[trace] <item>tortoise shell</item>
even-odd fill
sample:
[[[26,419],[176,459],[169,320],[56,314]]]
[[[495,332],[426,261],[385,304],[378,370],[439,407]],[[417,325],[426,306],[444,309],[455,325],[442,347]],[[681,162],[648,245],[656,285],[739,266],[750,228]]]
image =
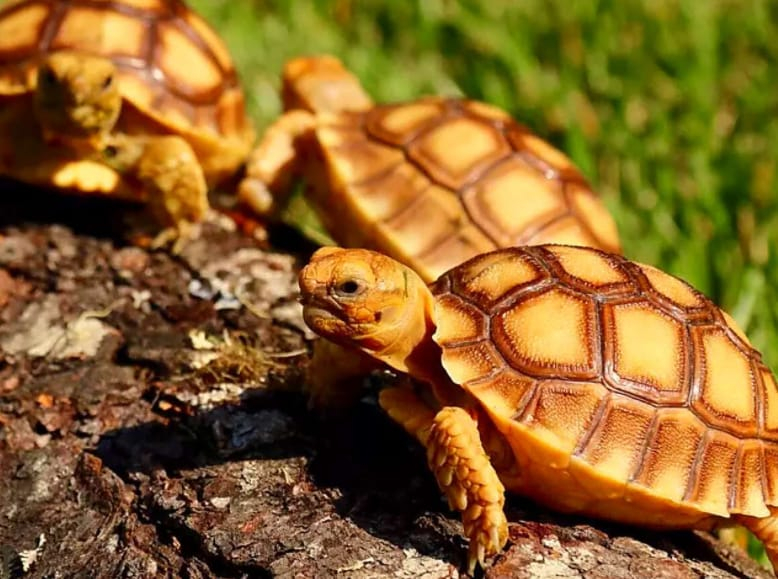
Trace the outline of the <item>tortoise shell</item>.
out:
[[[246,115],[243,95],[231,57],[224,43],[208,24],[180,0],[13,0],[0,10],[0,96],[24,95],[32,91],[36,82],[36,68],[44,55],[61,50],[71,50],[110,58],[117,67],[119,84],[125,103],[118,129],[130,133],[179,133],[190,141],[210,182],[233,172],[245,158],[253,140],[253,128]]]
[[[429,282],[462,261],[496,248],[526,244],[559,243],[590,246],[613,252],[620,252],[618,232],[610,214],[568,157],[512,119],[505,111],[478,101],[432,97],[405,103],[378,105],[363,111],[319,114],[317,138],[328,165],[330,181],[340,185],[344,198],[333,205],[331,197],[318,211],[329,230],[335,232],[340,245],[375,248],[405,262]],[[359,224],[355,227],[343,227],[344,221]]]
[[[767,507],[778,505],[778,390],[773,376],[734,320],[686,283],[654,268],[589,248],[550,245],[507,249],[479,256],[444,275],[432,288],[436,296],[437,342],[442,348],[443,364],[452,379],[476,397],[514,450],[523,478],[507,485],[559,509],[654,526],[694,525],[712,515],[724,517],[737,513],[761,518],[769,514]]]

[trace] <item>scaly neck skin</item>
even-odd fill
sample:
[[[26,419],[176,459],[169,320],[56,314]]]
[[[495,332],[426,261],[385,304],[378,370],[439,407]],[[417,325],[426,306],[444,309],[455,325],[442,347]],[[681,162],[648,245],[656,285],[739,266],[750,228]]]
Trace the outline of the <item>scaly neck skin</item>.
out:
[[[415,292],[414,304],[409,303],[398,315],[402,317],[395,326],[394,331],[397,335],[385,348],[368,353],[384,362],[391,367],[431,386],[434,395],[440,405],[463,405],[467,397],[464,391],[452,382],[441,363],[441,347],[432,339],[436,328],[434,321],[434,298],[426,286]]]

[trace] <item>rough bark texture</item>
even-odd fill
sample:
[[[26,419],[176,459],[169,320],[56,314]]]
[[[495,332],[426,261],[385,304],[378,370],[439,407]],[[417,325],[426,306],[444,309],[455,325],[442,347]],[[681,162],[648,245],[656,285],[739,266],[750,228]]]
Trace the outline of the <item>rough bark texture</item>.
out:
[[[0,579],[11,577],[460,577],[465,548],[460,525],[441,499],[418,448],[383,415],[369,395],[348,415],[327,422],[307,410],[299,370],[307,360],[307,340],[294,296],[297,261],[288,254],[261,249],[255,241],[227,227],[211,226],[178,257],[131,247],[123,238],[125,207],[27,192],[2,184],[0,206]],[[509,500],[510,546],[486,568],[486,577],[684,578],[768,576],[740,553],[732,552],[707,535],[688,532],[660,534],[557,516],[513,497]]]

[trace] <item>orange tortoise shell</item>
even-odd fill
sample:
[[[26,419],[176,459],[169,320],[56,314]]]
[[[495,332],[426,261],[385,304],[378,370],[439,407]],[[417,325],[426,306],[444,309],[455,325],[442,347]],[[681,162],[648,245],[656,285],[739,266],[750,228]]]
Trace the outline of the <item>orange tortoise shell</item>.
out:
[[[474,258],[443,276],[432,288],[436,295],[437,341],[442,347],[444,365],[452,379],[478,398],[525,464],[520,464],[533,488],[518,488],[558,508],[649,524],[688,522],[737,513],[763,518],[769,514],[767,506],[778,506],[778,392],[773,376],[734,320],[686,283],[655,268],[592,249],[550,245],[507,249]],[[585,492],[571,495],[565,477],[600,482]],[[657,510],[647,520],[645,512],[650,504]]]
[[[341,246],[374,247],[406,263],[430,281],[445,270],[474,256],[499,247],[546,243],[569,243],[620,252],[620,245],[615,223],[586,180],[567,156],[529,131],[500,109],[478,101],[430,97],[406,103],[377,105],[364,111],[319,115],[317,137],[329,167],[330,179],[343,187],[343,196],[336,202],[344,211],[322,206],[319,212],[330,231],[337,231]],[[342,224],[351,212],[358,227],[345,228]]]

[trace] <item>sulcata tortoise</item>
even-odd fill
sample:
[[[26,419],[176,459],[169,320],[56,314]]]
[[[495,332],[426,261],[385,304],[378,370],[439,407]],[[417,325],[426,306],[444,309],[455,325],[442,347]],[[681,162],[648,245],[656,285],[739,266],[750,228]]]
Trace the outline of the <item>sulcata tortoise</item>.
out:
[[[596,247],[613,252],[621,251],[615,222],[581,174],[566,156],[494,106],[472,100],[432,97],[396,104],[374,105],[357,80],[334,56],[294,58],[284,67],[282,94],[286,113],[270,127],[248,161],[246,178],[239,188],[239,196],[260,214],[273,213],[292,189],[291,183],[302,176],[307,183],[306,196],[335,242],[345,247],[365,247],[386,253],[413,268],[425,281],[433,281],[443,272],[469,258],[498,247],[555,242]]]
[[[751,530],[763,543],[774,568],[778,561],[778,391],[773,375],[732,318],[683,281],[657,269],[591,248],[555,245],[506,248],[480,255],[448,271],[428,288],[413,270],[379,253],[360,249],[321,248],[299,275],[305,322],[318,334],[341,345],[351,347],[414,379],[380,392],[380,405],[426,447],[429,466],[453,509],[460,511],[469,543],[469,568],[502,549],[507,539],[507,524],[503,509],[505,488],[558,510],[659,529],[707,529],[735,522]]]
[[[333,56],[295,58],[284,66],[282,95],[286,113],[268,130],[247,163],[247,176],[239,187],[239,197],[259,213],[279,211],[297,178],[305,177],[307,197],[336,243],[349,247],[364,247],[378,250],[412,267],[427,283],[468,258],[499,247],[553,242],[588,245],[615,252],[621,251],[616,225],[607,210],[569,158],[494,106],[472,100],[436,97],[395,104],[375,105],[355,77]],[[358,395],[358,379],[373,367],[366,358],[347,354],[333,344],[317,339],[306,379],[313,404],[322,408],[345,407]]]
[[[203,219],[208,209],[207,188],[237,171],[251,148],[255,132],[245,114],[243,96],[230,55],[218,35],[180,0],[11,0],[0,11],[0,174],[37,185],[50,186],[69,191],[119,197],[147,202],[163,225],[175,227],[170,233],[185,233],[189,225]]]

